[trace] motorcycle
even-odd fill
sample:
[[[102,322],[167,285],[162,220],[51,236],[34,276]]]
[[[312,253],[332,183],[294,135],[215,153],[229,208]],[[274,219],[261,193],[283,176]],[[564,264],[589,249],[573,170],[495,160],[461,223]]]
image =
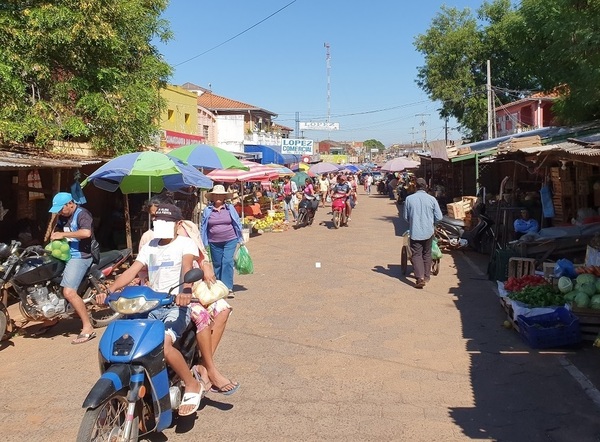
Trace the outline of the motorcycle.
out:
[[[332,195],[332,202],[333,224],[337,230],[340,226],[347,225],[348,217],[346,204],[346,200],[348,196],[345,194],[336,193]]]
[[[384,180],[380,180],[377,184],[377,190],[378,194],[383,195],[387,194],[387,186],[385,181]]]
[[[483,212],[478,215],[478,224],[471,231],[466,231],[464,221],[451,218],[445,215],[441,221],[437,223],[435,230],[435,236],[438,241],[438,246],[443,250],[454,250],[469,247],[481,253],[486,252],[486,248],[494,241],[494,232],[492,227],[495,222]]]
[[[170,367],[166,365],[163,351],[165,330],[163,321],[147,319],[147,313],[157,308],[171,305],[176,297],[170,293],[182,284],[196,282],[204,277],[201,269],[193,269],[184,274],[184,282],[170,289],[168,293],[158,293],[146,286],[127,286],[118,294],[109,295],[106,301],[114,311],[126,316],[109,324],[99,343],[99,361],[102,374],[85,399],[83,406],[86,410],[80,426],[77,438],[78,442],[97,440],[137,441],[138,437],[153,431],[160,432],[171,425],[173,413],[180,405],[184,388],[181,380]],[[196,327],[192,322],[175,345],[179,349],[190,368],[200,362],[196,344]]]
[[[296,226],[299,227],[305,225],[312,225],[318,207],[319,201],[318,196],[303,195],[302,199],[298,205],[298,217],[296,222]]]
[[[26,321],[40,321],[64,319],[75,314],[74,308],[64,299],[60,284],[66,263],[52,256],[48,256],[50,252],[37,245],[21,248],[21,242],[13,241],[10,246],[0,242],[0,259],[6,259],[0,266],[0,288],[18,299],[20,312]],[[131,255],[131,249],[109,251],[101,253],[99,263],[91,266],[86,273],[77,291],[90,311],[90,319],[93,327],[103,327],[119,316],[106,308],[98,309],[95,300],[96,292],[108,292],[105,282],[106,278],[122,265]],[[11,323],[8,316],[7,323]]]

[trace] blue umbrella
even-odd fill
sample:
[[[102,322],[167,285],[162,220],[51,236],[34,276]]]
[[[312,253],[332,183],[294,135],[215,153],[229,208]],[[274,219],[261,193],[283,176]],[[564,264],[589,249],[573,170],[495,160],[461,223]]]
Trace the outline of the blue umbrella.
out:
[[[101,189],[112,192],[120,189],[123,194],[140,193],[158,193],[166,189],[170,191],[184,191],[191,187],[211,189],[213,185],[212,181],[194,167],[184,163],[177,159],[158,152],[147,151],[127,154],[114,158],[102,166],[85,179],[81,186],[91,183]]]
[[[353,164],[346,164],[341,166],[340,165],[340,170],[344,170],[349,172],[352,173],[356,173],[360,171],[361,169],[357,166]]]
[[[230,152],[221,148],[204,144],[193,144],[176,148],[167,154],[200,169],[232,169],[250,170],[243,163]]]

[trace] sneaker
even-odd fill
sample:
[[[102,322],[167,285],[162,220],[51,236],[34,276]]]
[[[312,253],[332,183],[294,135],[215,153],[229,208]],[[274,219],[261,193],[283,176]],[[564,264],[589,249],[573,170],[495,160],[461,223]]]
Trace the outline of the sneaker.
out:
[[[233,299],[235,298],[235,294],[234,294],[233,290],[229,290],[229,292],[227,298],[229,299]]]
[[[421,289],[425,287],[425,280],[423,279],[417,279],[417,281],[415,285],[416,288]]]

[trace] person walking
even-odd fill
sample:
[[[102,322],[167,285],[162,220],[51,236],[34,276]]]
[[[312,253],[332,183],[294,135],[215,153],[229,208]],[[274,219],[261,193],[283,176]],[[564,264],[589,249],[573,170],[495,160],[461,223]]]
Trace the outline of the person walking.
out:
[[[60,284],[63,289],[63,295],[66,301],[70,303],[82,322],[82,329],[78,336],[71,343],[78,344],[84,343],[96,337],[85,304],[77,292],[79,286],[92,262],[91,248],[93,233],[93,219],[91,214],[87,209],[77,206],[71,193],[61,192],[54,196],[49,213],[58,214],[58,220],[53,232],[50,237],[51,240],[67,240],[69,245],[71,257],[65,266]]]
[[[238,243],[243,244],[243,238],[241,220],[233,205],[225,201],[231,199],[231,193],[227,192],[223,185],[215,185],[211,192],[207,193],[206,198],[210,203],[203,213],[201,229],[202,244],[209,246],[210,253],[216,278],[224,283],[229,288],[229,297],[233,297],[234,255]]]
[[[373,182],[373,178],[371,174],[369,173],[367,173],[364,178],[364,189],[368,196],[369,195],[371,194],[371,187]]]
[[[329,192],[330,184],[325,174],[322,174],[319,181],[319,190],[321,198],[321,207],[325,208],[325,204],[328,193]]]
[[[284,176],[284,182],[281,188],[284,200],[284,210],[285,222],[289,223],[289,212],[291,211],[293,217],[293,221],[295,224],[297,217],[297,213],[295,209],[295,204],[296,200],[295,195],[298,190],[296,183],[291,180],[290,176]]]
[[[431,252],[435,226],[434,225],[442,219],[442,213],[437,200],[426,192],[427,188],[427,184],[424,178],[418,178],[416,181],[416,192],[406,198],[403,210],[403,217],[408,222],[409,227],[411,258],[416,279],[416,288],[422,289],[430,279],[430,275],[432,264],[432,259]]]

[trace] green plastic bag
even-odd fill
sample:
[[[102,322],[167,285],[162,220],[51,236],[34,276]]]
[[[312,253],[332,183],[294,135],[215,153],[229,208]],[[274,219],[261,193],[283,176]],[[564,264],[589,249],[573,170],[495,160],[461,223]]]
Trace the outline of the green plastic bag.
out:
[[[434,238],[432,242],[432,249],[431,256],[432,254],[432,259],[437,260],[442,258],[442,253],[437,243],[437,240]]]
[[[53,257],[62,261],[67,262],[71,257],[70,247],[68,241],[65,239],[61,240],[54,240],[47,245],[45,249],[50,252]]]
[[[244,244],[238,248],[235,260],[235,267],[239,275],[252,274],[254,270],[253,263],[247,248]]]

